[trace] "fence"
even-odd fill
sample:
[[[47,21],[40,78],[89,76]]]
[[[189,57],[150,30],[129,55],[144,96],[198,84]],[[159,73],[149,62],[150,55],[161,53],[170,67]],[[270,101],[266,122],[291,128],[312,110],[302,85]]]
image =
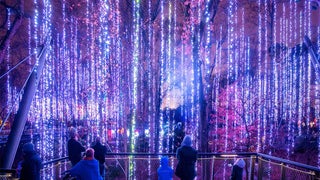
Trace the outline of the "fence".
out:
[[[242,158],[245,160],[246,164],[243,175],[243,179],[252,180],[263,180],[267,179],[272,180],[320,180],[320,169],[316,167],[303,164],[259,153],[243,153],[233,154],[211,153],[199,153],[199,155],[196,166],[197,175],[195,179],[198,180],[229,179],[230,177],[232,166],[236,158]],[[175,154],[150,154],[128,153],[113,153],[107,155],[105,164],[106,170],[106,175],[105,179],[112,180],[157,180],[157,169],[160,164],[160,156],[169,156],[169,163],[171,167],[175,168],[178,160],[175,158]],[[66,157],[44,163],[44,167],[41,172],[42,179],[52,179],[56,180],[63,179],[65,171],[71,168],[70,163]],[[4,175],[0,169],[0,179],[12,179],[13,175],[7,172],[13,172],[8,170]],[[178,180],[178,178],[174,175],[173,180]]]

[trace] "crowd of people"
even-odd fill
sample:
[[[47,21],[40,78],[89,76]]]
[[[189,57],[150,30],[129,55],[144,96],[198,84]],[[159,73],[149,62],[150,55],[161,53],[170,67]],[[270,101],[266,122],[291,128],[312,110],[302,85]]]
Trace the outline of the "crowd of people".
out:
[[[75,128],[70,128],[69,133],[70,138],[68,141],[67,150],[68,148],[68,156],[71,163],[72,167],[69,172],[72,177],[76,177],[77,179],[94,180],[99,180],[104,178],[105,174],[105,169],[104,165],[105,161],[105,156],[107,152],[106,146],[101,144],[100,137],[97,136],[94,143],[91,147],[86,149],[78,140],[78,136],[77,132]],[[85,151],[85,157],[82,156]]]
[[[77,132],[75,128],[70,128],[69,133],[69,139],[67,144],[68,156],[72,166],[70,170],[67,171],[69,176],[79,180],[100,180],[105,179],[105,156],[107,153],[107,147],[101,143],[101,139],[97,137],[91,147],[86,149],[78,140]],[[158,178],[160,180],[172,180],[174,175],[174,174],[182,180],[193,180],[196,176],[196,172],[197,150],[192,147],[192,140],[190,135],[185,135],[180,146],[176,151],[176,157],[178,161],[175,171],[173,168],[169,166],[169,158],[166,156],[160,158],[160,165],[157,170]],[[23,160],[19,162],[18,170],[18,174],[21,180],[40,180],[40,171],[43,165],[40,157],[36,152],[32,143],[25,143],[22,148],[23,154]],[[242,159],[237,159],[233,165],[230,180],[241,180],[244,166],[246,162]]]

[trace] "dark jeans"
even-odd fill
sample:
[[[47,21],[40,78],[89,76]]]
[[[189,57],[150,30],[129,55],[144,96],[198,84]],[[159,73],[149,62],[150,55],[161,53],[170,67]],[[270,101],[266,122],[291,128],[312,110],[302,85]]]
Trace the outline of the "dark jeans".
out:
[[[104,163],[99,163],[99,166],[100,174],[104,180],[105,173],[105,170]]]

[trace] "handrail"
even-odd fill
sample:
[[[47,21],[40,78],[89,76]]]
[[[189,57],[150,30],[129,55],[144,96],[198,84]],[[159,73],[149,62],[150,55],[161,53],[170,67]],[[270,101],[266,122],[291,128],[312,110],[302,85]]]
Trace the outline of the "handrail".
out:
[[[68,160],[68,156],[66,157],[64,157],[51,160],[43,163],[43,166],[45,166],[56,163],[61,161]]]
[[[198,157],[207,156],[225,157],[228,156],[248,156],[257,155],[257,153],[244,152],[234,153],[204,153],[198,152]],[[176,156],[176,153],[134,153],[126,152],[128,153],[122,152],[118,153],[107,153],[107,157],[109,155],[119,155],[136,156]]]
[[[226,157],[231,156],[229,157],[246,156],[254,156],[261,157],[265,159],[281,162],[288,165],[294,165],[294,166],[310,170],[320,173],[320,168],[313,166],[300,163],[284,159],[268,155],[260,153],[241,152],[239,153],[198,153],[198,156],[201,157],[213,156],[216,157]],[[173,153],[109,153],[105,156],[121,155],[119,156],[174,156],[177,154]],[[42,163],[45,165],[47,165],[68,159],[68,157],[61,157],[63,158],[54,159],[50,161]]]
[[[292,161],[280,158],[268,155],[260,153],[256,153],[258,157],[262,157],[262,158],[271,160],[284,163],[285,164],[290,165],[294,165],[294,166],[302,168],[311,170],[317,172],[319,172],[320,174],[320,169],[314,166],[312,166],[304,164],[297,162]]]
[[[0,174],[6,173],[15,174],[16,172],[16,170],[14,169],[12,169],[0,168]]]
[[[14,169],[12,169],[0,168],[0,179],[10,179],[15,177],[17,173],[18,172]]]

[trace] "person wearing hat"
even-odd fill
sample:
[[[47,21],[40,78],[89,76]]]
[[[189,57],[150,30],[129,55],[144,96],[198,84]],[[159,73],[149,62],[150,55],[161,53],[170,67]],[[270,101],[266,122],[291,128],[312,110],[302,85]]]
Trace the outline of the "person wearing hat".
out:
[[[36,152],[34,149],[34,147],[33,143],[30,142],[23,145],[22,149],[23,155],[23,159],[21,162],[21,167],[20,180],[40,180],[40,171],[42,167],[43,167],[41,158],[40,157]]]

